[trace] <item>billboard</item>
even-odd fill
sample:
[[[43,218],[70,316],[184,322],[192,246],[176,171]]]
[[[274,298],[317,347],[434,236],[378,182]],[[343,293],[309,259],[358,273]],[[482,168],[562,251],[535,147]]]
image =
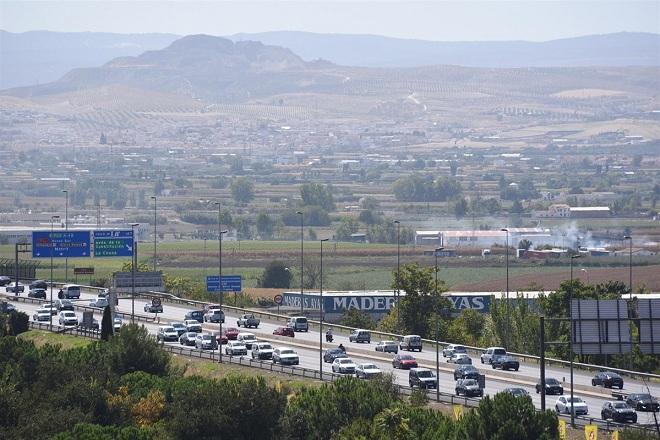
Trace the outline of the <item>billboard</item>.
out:
[[[90,231],[33,231],[32,236],[32,258],[79,258],[90,257],[91,253],[90,248]]]
[[[98,231],[93,231],[94,257],[128,257],[133,256],[134,239],[132,230],[96,230]]]
[[[574,300],[572,302],[572,324],[573,352],[577,354],[615,354],[630,353],[632,348],[631,331],[628,313],[628,305],[626,300]]]
[[[645,299],[641,297],[637,297],[638,307],[639,330],[640,344],[640,351],[645,354],[660,354],[660,299]]]
[[[158,271],[157,272],[149,271],[145,272],[139,271],[135,271],[135,292],[149,292],[153,291],[158,292],[164,292],[165,289],[163,281],[162,272]],[[113,290],[119,293],[128,293],[132,291],[133,285],[133,279],[132,272],[114,272],[112,280],[112,286]]]

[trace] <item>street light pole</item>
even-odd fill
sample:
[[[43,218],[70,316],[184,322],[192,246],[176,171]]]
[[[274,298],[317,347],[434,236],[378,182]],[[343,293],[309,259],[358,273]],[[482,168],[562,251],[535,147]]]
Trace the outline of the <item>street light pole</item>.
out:
[[[64,190],[62,191],[65,195],[65,230],[68,231],[68,190]],[[66,254],[65,261],[65,282],[68,282],[68,246],[66,249],[67,256]]]
[[[323,243],[329,240],[326,238],[320,240],[320,288],[319,295],[320,299],[319,306],[319,321],[320,325],[319,332],[319,370],[320,380],[322,380],[323,358],[322,340],[323,338]]]
[[[303,286],[304,256],[304,242],[303,244],[304,236],[304,219],[302,210],[296,212],[300,217],[300,223],[301,227],[300,238],[300,295],[300,305],[301,315],[303,314],[304,296]]]
[[[219,244],[218,253],[218,277],[219,281],[220,301],[220,306],[222,310],[224,299],[224,292],[222,288],[222,238],[223,234],[227,233],[227,230],[221,230],[221,205],[219,201],[214,204],[218,207],[218,246]],[[219,335],[220,339],[218,344],[219,356],[219,363],[222,363],[222,318],[219,324]]]
[[[51,230],[49,243],[50,247],[50,299],[51,309],[49,310],[50,316],[50,320],[49,329],[52,330],[52,315],[53,293],[53,255],[54,251],[53,236],[54,230],[53,226],[55,220],[59,220],[60,216],[54,214],[51,218]],[[15,291],[18,295],[18,280],[15,286]]]
[[[570,380],[571,426],[575,429],[575,422],[574,399],[573,360],[573,337],[574,335],[572,309],[573,291],[573,261],[578,258],[582,258],[580,254],[570,256],[570,273],[569,308],[570,335],[569,336],[569,349],[570,371]],[[544,387],[544,384],[540,385]]]
[[[131,323],[134,323],[135,315],[135,275],[137,263],[137,241],[135,235],[135,227],[140,225],[136,222],[135,224],[131,224],[133,244],[133,261],[131,267],[132,276],[131,301]]]
[[[157,251],[157,197],[155,196],[151,196],[151,198],[154,202],[154,240],[153,263],[153,269],[154,273],[156,271]]]
[[[632,298],[633,291],[632,276],[632,237],[630,236],[623,236],[624,240],[629,240],[629,288],[631,296],[631,300]]]
[[[439,401],[439,325],[440,327],[439,321],[440,309],[437,305],[439,299],[438,282],[438,253],[444,249],[444,247],[439,247],[434,250],[435,264],[435,289],[436,299],[435,297],[436,305],[436,401],[440,402]]]
[[[397,331],[401,330],[400,329],[400,313],[399,309],[400,293],[400,221],[398,220],[393,221],[397,226],[397,261],[396,284],[396,301],[397,323]]]
[[[510,339],[510,335],[511,331],[510,322],[509,285],[509,228],[502,228],[501,231],[506,232],[506,300],[507,320],[506,318],[507,324],[506,341],[507,349],[510,349],[509,345]]]

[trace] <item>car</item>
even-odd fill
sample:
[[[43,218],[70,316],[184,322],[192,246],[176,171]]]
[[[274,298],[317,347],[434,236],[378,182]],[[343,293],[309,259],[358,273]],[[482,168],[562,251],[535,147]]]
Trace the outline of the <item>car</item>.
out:
[[[323,361],[326,363],[330,363],[334,362],[335,359],[340,358],[344,358],[348,357],[344,351],[339,348],[329,348],[324,352],[323,357]]]
[[[479,387],[478,381],[474,379],[460,379],[456,381],[455,388],[455,394],[458,396],[463,395],[467,397],[483,397],[483,389]]]
[[[240,332],[239,330],[235,328],[230,327],[225,329],[224,329],[223,333],[227,338],[229,340],[236,340]]]
[[[75,313],[76,312],[70,311],[63,311],[59,313],[59,322],[60,326],[77,326],[79,323],[78,318]]]
[[[237,327],[241,327],[242,326],[246,328],[258,328],[260,322],[261,321],[252,314],[242,314],[237,320]]]
[[[157,333],[157,341],[160,342],[174,342],[178,340],[179,336],[178,332],[174,327],[170,326],[160,326]]]
[[[515,397],[522,397],[529,396],[529,392],[523,388],[513,387],[509,387],[511,388],[505,388],[502,392],[511,394]]]
[[[345,374],[354,374],[357,366],[351,359],[347,357],[342,358],[337,358],[333,361],[332,366],[332,370],[334,373]]]
[[[11,283],[11,279],[9,276],[5,276],[4,275],[0,276],[0,286],[5,286]]]
[[[61,298],[68,299],[80,299],[81,289],[80,285],[70,284],[66,284],[60,289],[61,293]],[[58,291],[58,298],[60,297],[60,293]]]
[[[55,307],[56,305],[57,310],[61,311],[64,310],[69,310],[74,311],[74,305],[72,301],[67,299],[59,299],[54,301]]]
[[[442,353],[443,357],[450,357],[455,353],[462,353],[466,354],[467,352],[465,346],[458,344],[449,344],[447,347],[442,350]]]
[[[218,348],[217,342],[215,338],[212,334],[207,333],[205,334],[197,334],[195,341],[195,348],[202,350],[214,350]]]
[[[17,311],[16,307],[12,304],[7,302],[1,302],[0,305],[0,312],[5,313],[9,313]]]
[[[109,289],[106,288],[101,290],[97,293],[97,297],[102,298],[107,298],[109,295]]]
[[[293,349],[286,347],[280,347],[274,349],[273,354],[273,363],[279,363],[283,365],[299,365],[299,357],[297,353]]]
[[[44,280],[33,280],[29,285],[29,290],[37,289],[41,289],[46,290],[48,287],[48,282]]]
[[[241,342],[245,345],[248,350],[252,350],[252,345],[257,342],[257,340],[256,336],[252,333],[244,332],[242,332],[237,335],[237,341]]]
[[[354,329],[349,336],[349,342],[362,343],[370,343],[371,339],[371,332],[368,330],[358,329]]]
[[[50,302],[45,302],[41,304],[41,308],[50,310],[51,314],[52,315],[56,315],[59,313],[55,304]]]
[[[603,404],[601,411],[601,418],[604,420],[611,419],[615,422],[622,423],[628,422],[637,423],[637,414],[634,409],[629,406],[626,402],[620,401],[608,401]]]
[[[437,378],[431,370],[427,368],[411,368],[409,372],[409,385],[411,388],[416,386],[425,389],[436,388],[438,384]]]
[[[357,365],[355,369],[355,374],[358,379],[370,379],[380,375],[382,375],[382,371],[374,364],[370,363],[363,363]]]
[[[400,350],[414,351],[416,350],[420,352],[422,351],[422,338],[418,335],[405,335],[399,345]]]
[[[455,369],[453,374],[454,376],[454,380],[470,378],[471,379],[478,379],[479,375],[479,370],[475,367],[471,365],[461,365]]]
[[[447,363],[461,364],[466,365],[471,365],[472,363],[472,359],[465,353],[454,353],[447,359]]]
[[[38,308],[33,315],[33,320],[36,321],[50,321],[52,316],[51,311],[50,309],[42,308]]]
[[[185,328],[186,326],[187,331],[201,333],[202,331],[202,325],[196,320],[193,319],[189,320],[185,320],[184,322]]]
[[[149,313],[163,313],[163,308],[162,304],[154,304],[151,302],[147,303],[145,303],[144,308],[144,312]]]
[[[274,335],[291,337],[295,337],[295,333],[292,327],[286,326],[280,326],[275,329],[272,334]]]
[[[229,340],[228,339],[223,333],[221,336],[219,332],[213,332],[214,336],[216,337],[216,341],[222,345],[226,345],[227,344]]]
[[[295,316],[290,318],[287,325],[297,332],[308,332],[309,328],[309,324],[307,318],[303,316]]]
[[[515,357],[508,355],[502,356],[495,356],[492,360],[491,365],[493,369],[511,370],[518,371],[520,367],[520,363]]]
[[[97,298],[89,302],[89,307],[104,308],[110,305],[107,298],[104,298],[98,297]],[[147,311],[145,305],[145,312]]]
[[[588,415],[588,406],[586,402],[582,400],[582,397],[574,396],[571,404],[571,396],[560,396],[557,400],[555,405],[555,409],[557,413],[571,414],[571,407],[574,407],[574,415]]]
[[[645,393],[636,393],[627,396],[626,403],[633,408],[638,411],[653,411],[657,412],[660,411],[660,404],[657,399],[649,394]]]
[[[188,330],[187,326],[183,323],[179,322],[170,322],[169,325],[173,327],[177,332],[180,337],[182,334],[187,332]]]
[[[182,345],[190,346],[194,346],[195,345],[195,341],[198,334],[199,333],[193,332],[184,332],[179,338],[179,343]]]
[[[271,344],[267,342],[256,342],[252,344],[252,349],[251,353],[252,359],[256,359],[265,360],[272,359],[273,353],[273,348]]]
[[[380,341],[375,347],[375,351],[379,352],[388,353],[386,352],[394,353],[398,353],[398,343],[394,341]]]
[[[87,329],[88,328],[92,330],[98,330],[100,329],[100,325],[98,320],[92,317],[92,320],[90,325],[88,327],[84,320],[84,318],[79,324],[79,328]]]
[[[47,295],[46,290],[41,288],[34,288],[36,289],[31,289],[28,293],[27,297],[42,299],[46,299]]]
[[[195,320],[199,322],[199,323],[203,323],[204,321],[204,312],[200,310],[194,310],[186,313],[184,317],[184,320]]]
[[[616,387],[622,390],[624,383],[623,378],[615,372],[607,371],[602,371],[597,373],[592,379],[592,386],[596,386],[600,385],[607,388],[612,388]]]
[[[225,315],[223,311],[218,309],[214,309],[207,311],[208,312],[203,315],[203,322],[218,323],[224,323],[225,321]]]
[[[113,329],[115,332],[119,332],[120,331],[123,324],[123,321],[121,317],[117,316],[116,315],[113,319]]]
[[[494,355],[506,355],[507,353],[505,348],[499,347],[489,347],[481,354],[480,359],[482,364],[490,364]]]
[[[545,378],[545,391],[546,395],[551,395],[555,394],[559,395],[563,395],[564,390],[562,385],[557,379],[551,378]],[[541,385],[540,381],[536,383],[535,388],[537,394],[541,392]]]
[[[25,285],[19,282],[18,284],[18,288],[16,288],[16,282],[10,282],[6,287],[6,292],[9,293],[20,293],[24,292],[25,288]]]
[[[240,341],[235,340],[233,341],[229,341],[225,348],[225,354],[230,356],[234,356],[247,355],[247,347]]]
[[[407,369],[419,367],[416,360],[415,357],[409,354],[396,354],[392,361],[393,368]]]

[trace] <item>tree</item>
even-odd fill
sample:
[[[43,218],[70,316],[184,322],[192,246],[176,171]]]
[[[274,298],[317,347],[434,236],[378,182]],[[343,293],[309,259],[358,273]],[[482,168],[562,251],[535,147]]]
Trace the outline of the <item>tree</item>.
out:
[[[303,271],[303,283],[305,289],[311,289],[319,287],[319,283],[321,278],[321,273],[320,258],[313,256],[308,256],[304,258]],[[324,281],[325,283],[326,274],[324,274]]]
[[[231,190],[232,196],[236,202],[241,203],[249,203],[254,197],[254,184],[249,178],[245,177],[238,177],[232,181]]]
[[[518,245],[518,249],[520,249],[529,250],[531,247],[533,243],[529,240],[528,239],[524,239],[520,241]]]
[[[360,212],[359,217],[359,221],[368,225],[372,225],[376,224],[380,222],[380,217],[375,213],[371,210],[364,210]]]
[[[265,268],[258,282],[259,287],[270,288],[282,288],[286,289],[290,288],[292,278],[292,274],[291,272],[282,261],[271,261]]]
[[[271,238],[273,234],[275,223],[267,213],[262,212],[257,215],[256,225],[257,231],[263,238]]]
[[[333,211],[335,207],[334,205],[333,190],[330,185],[324,185],[316,183],[306,183],[301,186],[300,191],[303,206],[319,206],[328,211]]]
[[[465,216],[467,212],[468,206],[466,199],[463,197],[461,197],[456,200],[454,207],[454,213],[456,217],[460,219],[461,218]]]
[[[522,203],[518,200],[514,200],[510,212],[516,214],[521,214],[524,210]]]
[[[355,233],[359,230],[359,223],[351,218],[344,218],[339,225],[335,231],[336,240],[342,241],[346,241],[351,239],[351,235]]]
[[[108,341],[112,337],[114,332],[113,327],[113,319],[111,310],[110,306],[106,306],[104,309],[101,325],[101,340]]]
[[[143,371],[151,374],[160,375],[164,375],[169,371],[170,358],[168,354],[160,349],[158,345],[144,326],[138,326],[135,324],[130,324],[123,326],[118,336],[111,338],[109,342],[108,365],[110,371],[119,376],[134,371]]]
[[[346,326],[361,329],[366,329],[370,330],[376,328],[376,323],[367,313],[357,309],[350,309],[344,313],[340,321],[340,324]]]

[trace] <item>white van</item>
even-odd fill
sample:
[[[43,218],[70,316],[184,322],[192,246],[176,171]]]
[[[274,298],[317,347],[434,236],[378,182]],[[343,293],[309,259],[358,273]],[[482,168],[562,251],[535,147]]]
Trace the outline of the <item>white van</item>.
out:
[[[422,338],[418,335],[406,335],[403,339],[399,344],[399,347],[401,350],[414,351],[416,350],[420,352],[422,351]]]
[[[294,317],[291,317],[288,323],[289,327],[293,328],[294,331],[299,332],[301,331],[308,332],[309,327],[308,325],[308,321],[306,317],[298,316]]]
[[[79,285],[69,284],[67,284],[62,287],[63,297],[62,299],[78,299],[80,298],[81,288]]]

